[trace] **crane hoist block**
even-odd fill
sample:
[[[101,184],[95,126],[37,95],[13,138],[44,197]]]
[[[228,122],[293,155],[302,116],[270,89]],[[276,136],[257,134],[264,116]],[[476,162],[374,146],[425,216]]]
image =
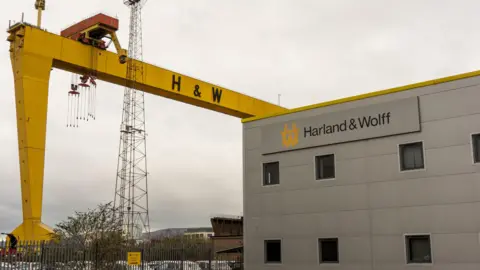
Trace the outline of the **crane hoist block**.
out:
[[[83,43],[91,45],[98,47],[102,49],[106,49],[105,43],[102,39],[115,32],[119,29],[119,20],[117,19],[101,13],[93,16],[75,24],[61,31],[60,35],[64,37],[80,41]]]

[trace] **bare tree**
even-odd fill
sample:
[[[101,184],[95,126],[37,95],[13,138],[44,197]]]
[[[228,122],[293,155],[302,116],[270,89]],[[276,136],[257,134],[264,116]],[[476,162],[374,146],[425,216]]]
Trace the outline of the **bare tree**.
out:
[[[122,226],[121,219],[115,215],[115,211],[111,202],[106,204],[99,204],[97,208],[88,210],[84,212],[75,211],[74,215],[69,217],[64,221],[59,222],[54,229],[53,238],[58,241],[77,245],[84,247],[88,246],[98,241],[114,238],[118,241],[123,239],[122,234]]]
[[[100,204],[94,209],[89,209],[84,212],[76,211],[72,216],[68,216],[66,220],[59,222],[54,229],[51,239],[59,244],[74,250],[77,255],[79,261],[90,261],[96,264],[98,269],[103,268],[97,266],[108,266],[123,257],[124,249],[127,243],[123,234],[122,221],[116,214],[111,202],[104,204]]]

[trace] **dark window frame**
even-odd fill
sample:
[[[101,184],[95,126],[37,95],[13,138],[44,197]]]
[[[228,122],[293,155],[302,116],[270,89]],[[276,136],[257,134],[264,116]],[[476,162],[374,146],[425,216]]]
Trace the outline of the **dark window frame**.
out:
[[[331,154],[318,155],[314,157],[315,173],[315,179],[318,180],[331,180],[335,179],[336,175],[336,165],[335,154],[331,153]],[[323,165],[325,160],[331,158],[332,158],[333,162],[333,168],[331,173],[333,174],[325,176],[324,175],[324,166],[320,166]]]
[[[405,246],[406,260],[407,264],[433,264],[432,247],[431,235],[429,234],[408,234],[406,235],[405,236]],[[428,240],[428,260],[422,261],[415,260],[413,257],[414,257],[412,249],[413,244],[411,240]]]
[[[339,264],[340,262],[339,241],[338,237],[329,237],[325,238],[318,238],[317,240],[318,252],[318,256],[319,264]],[[335,260],[327,260],[327,258],[324,258],[328,256],[323,253],[324,249],[323,245],[321,244],[329,242],[334,242],[336,251]]]
[[[262,164],[262,185],[264,186],[268,186],[279,185],[280,183],[280,170],[279,161],[274,161],[270,162],[266,162]],[[271,181],[274,183],[268,183],[267,180],[269,171],[268,166],[272,166],[271,165],[275,166],[275,168],[276,172],[273,173],[273,177],[277,176],[278,180],[275,182],[276,181]]]
[[[471,135],[472,150],[473,158],[473,163],[480,163],[480,133],[475,133]]]
[[[407,171],[424,170],[425,168],[425,162],[424,145],[423,141],[416,141],[414,142],[407,143],[401,144],[399,146],[400,171]],[[414,159],[413,165],[414,166],[406,166],[405,161],[406,157],[405,156],[405,151],[414,148],[414,150],[420,149],[421,166],[420,164],[418,167]],[[415,158],[415,152],[414,154],[414,158]]]
[[[283,257],[282,247],[282,240],[280,239],[268,239],[264,240],[264,263],[267,264],[281,264],[282,262]],[[278,243],[280,246],[279,260],[273,261],[274,260],[270,261],[268,259],[267,244],[270,243]]]

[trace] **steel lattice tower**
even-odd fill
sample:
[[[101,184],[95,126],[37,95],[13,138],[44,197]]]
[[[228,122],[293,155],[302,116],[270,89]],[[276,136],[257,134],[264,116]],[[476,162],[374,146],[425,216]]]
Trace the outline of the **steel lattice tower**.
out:
[[[123,220],[124,231],[127,239],[134,240],[142,239],[142,233],[150,233],[148,201],[146,146],[144,92],[136,90],[135,84],[125,87],[122,117],[122,121],[120,129],[120,141],[116,180],[114,205],[117,210],[118,217]],[[146,1],[144,0],[123,0],[124,4],[130,7],[130,22],[128,56],[126,77],[131,81],[135,82],[143,76],[143,67],[140,65],[136,65],[132,59],[143,61],[142,42],[142,33],[141,10]]]

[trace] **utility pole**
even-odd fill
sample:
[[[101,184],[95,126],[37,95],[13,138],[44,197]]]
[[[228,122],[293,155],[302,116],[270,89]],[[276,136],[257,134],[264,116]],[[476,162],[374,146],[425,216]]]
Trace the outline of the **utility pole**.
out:
[[[40,29],[41,25],[42,15],[42,11],[45,10],[45,0],[36,0],[35,4],[35,8],[36,8],[38,12],[37,21],[37,25]]]
[[[114,207],[117,211],[118,217],[122,220],[125,236],[130,240],[137,240],[141,239],[144,233],[150,234],[148,202],[147,168],[146,149],[145,113],[144,100],[144,92],[135,90],[135,82],[143,76],[143,67],[135,64],[134,60],[143,61],[142,38],[142,31],[141,10],[146,1],[144,0],[123,0],[124,4],[130,8],[130,21],[127,69],[126,77],[134,83],[126,87],[124,91],[124,97],[122,117],[122,121],[120,129],[120,140],[116,179]]]

